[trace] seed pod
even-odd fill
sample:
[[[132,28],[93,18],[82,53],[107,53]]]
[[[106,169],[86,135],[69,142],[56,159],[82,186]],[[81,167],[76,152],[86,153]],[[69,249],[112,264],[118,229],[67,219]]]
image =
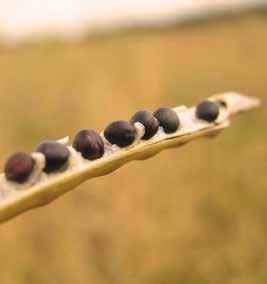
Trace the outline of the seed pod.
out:
[[[136,131],[134,127],[131,123],[127,121],[119,120],[120,121],[115,121],[108,125],[104,131],[104,136],[111,144],[115,144],[120,147],[126,147],[130,145],[134,142]]]
[[[56,172],[54,171],[64,170],[67,166],[70,153],[67,147],[64,145],[58,142],[54,141],[44,141],[37,146],[36,151],[41,153],[45,155],[46,161],[46,165],[44,169],[45,172],[47,173]]]
[[[159,123],[157,119],[153,116],[153,114],[148,111],[144,110],[143,110],[136,112],[132,117],[130,121],[134,124],[136,122],[140,122],[145,128],[145,133],[142,139],[147,140],[154,136],[156,133],[159,127]]]
[[[178,128],[180,124],[179,118],[178,117],[176,113],[173,109],[165,107],[162,107],[160,108],[154,112],[154,116],[158,119],[159,123],[159,125],[163,127],[164,131],[167,133],[171,133],[175,132]]]
[[[13,154],[7,161],[5,165],[5,173],[7,180],[13,181],[18,183],[22,183],[27,181],[27,180],[30,176],[34,168],[35,161],[34,160],[29,154],[21,152],[16,152],[18,153]]]
[[[211,97],[210,100],[220,100],[225,101],[226,107],[222,115],[216,120],[216,124],[212,123],[208,125],[199,122],[194,119],[189,119],[192,115],[192,109],[184,109],[185,113],[185,124],[182,124],[184,131],[176,131],[172,136],[160,135],[155,135],[155,140],[148,143],[139,143],[137,147],[133,147],[128,151],[118,151],[114,156],[110,150],[110,155],[94,162],[92,162],[92,166],[78,163],[75,165],[75,157],[70,157],[72,170],[65,174],[55,176],[50,176],[46,179],[38,179],[33,185],[31,182],[36,172],[38,165],[42,169],[44,165],[44,156],[40,154],[32,154],[36,164],[27,184],[23,185],[24,189],[29,188],[29,192],[23,190],[13,196],[13,191],[17,188],[16,184],[6,182],[6,177],[0,174],[0,223],[4,222],[31,209],[49,203],[68,191],[73,189],[81,183],[89,179],[109,174],[130,161],[147,159],[165,149],[181,146],[188,142],[201,137],[208,137],[213,134],[218,133],[229,126],[228,119],[240,112],[255,108],[261,105],[260,99],[252,98],[233,93],[228,94],[222,94]],[[142,136],[144,131],[144,127],[136,127],[136,142],[140,141],[137,136]],[[60,143],[66,143],[67,139],[61,139]],[[71,153],[75,150],[70,149]],[[175,110],[180,113],[178,109]]]
[[[79,131],[75,138],[73,144],[74,149],[79,152],[81,152],[82,156],[86,159],[90,160],[94,160],[99,158],[103,156],[104,152],[104,143],[99,134],[93,130],[89,129],[86,129]]]
[[[219,114],[219,107],[217,103],[209,101],[204,101],[199,104],[198,105],[196,109],[196,114],[197,118],[210,122],[211,122],[215,121]]]

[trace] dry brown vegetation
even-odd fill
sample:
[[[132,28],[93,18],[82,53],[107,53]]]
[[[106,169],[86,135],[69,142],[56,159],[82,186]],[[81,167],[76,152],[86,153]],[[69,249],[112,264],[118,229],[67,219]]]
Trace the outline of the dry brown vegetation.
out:
[[[266,283],[267,279],[267,225],[266,221],[267,205],[267,189],[266,110],[262,109],[235,119],[232,127],[213,140],[201,140],[179,149],[166,151],[148,161],[132,163],[108,176],[92,180],[48,206],[27,213],[0,226],[0,284],[59,283],[69,284],[76,283],[124,283],[183,284],[230,283],[235,284]],[[162,31],[130,32],[114,36],[91,39],[74,44],[49,41],[10,48],[0,47],[0,90],[1,166],[11,152],[18,150],[31,151],[40,140],[60,138],[68,134],[72,136],[81,128],[90,127],[99,131],[109,122],[115,119],[128,119],[136,109],[145,108],[152,110],[162,105],[193,104],[214,93],[232,90],[266,98],[267,60],[267,19],[266,14],[254,14],[183,26]]]

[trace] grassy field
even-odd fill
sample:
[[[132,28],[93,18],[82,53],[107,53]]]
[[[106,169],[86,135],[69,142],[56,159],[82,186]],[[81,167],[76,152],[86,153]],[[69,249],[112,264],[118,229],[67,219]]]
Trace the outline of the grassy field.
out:
[[[267,222],[267,189],[266,174],[267,166],[266,131],[267,113],[265,108],[234,119],[232,127],[213,140],[200,140],[177,150],[166,151],[148,161],[131,163],[113,174],[90,181],[50,205],[28,213],[0,226],[0,284],[58,284],[88,283],[145,284],[249,284],[267,283]],[[65,43],[54,41],[45,41],[38,43],[27,43],[14,47],[0,47],[0,92],[1,166],[11,153],[17,150],[32,151],[40,140],[61,138],[66,135],[74,135],[80,128],[89,127],[100,131],[114,119],[127,119],[137,110],[143,108],[152,110],[162,105],[193,104],[214,93],[234,90],[267,99],[267,15],[254,13],[157,31],[136,31],[89,39],[79,43]]]

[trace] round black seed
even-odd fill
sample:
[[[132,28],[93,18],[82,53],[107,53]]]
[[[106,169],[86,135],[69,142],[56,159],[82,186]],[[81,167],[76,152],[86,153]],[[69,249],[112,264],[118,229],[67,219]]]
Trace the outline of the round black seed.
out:
[[[208,101],[204,101],[199,104],[198,105],[196,109],[196,116],[200,119],[210,122],[211,122],[215,121],[219,114],[219,107],[217,103]]]
[[[130,145],[134,142],[135,136],[136,131],[134,127],[130,122],[119,120],[120,121],[115,121],[108,125],[104,131],[104,135],[105,137],[111,144],[115,144],[120,147],[126,147]]]
[[[44,141],[37,146],[36,151],[41,153],[44,154],[46,161],[46,165],[44,169],[45,172],[50,173],[56,171],[63,170],[67,167],[69,155],[70,155],[68,148],[64,145],[58,142],[54,141]]]
[[[103,156],[104,152],[104,145],[103,141],[98,133],[93,130],[89,129],[86,129],[79,131],[75,138],[73,143],[73,147],[77,150],[75,151],[81,152],[82,156],[86,159],[90,160],[94,160],[99,158]]]
[[[162,107],[160,108],[154,112],[154,116],[158,119],[159,123],[159,125],[163,127],[164,131],[167,133],[171,133],[175,132],[178,128],[180,124],[179,118],[178,117],[176,113],[173,109],[165,107]]]
[[[17,182],[18,183],[22,183],[26,181],[28,179],[34,168],[35,161],[34,160],[30,155],[22,152],[18,152],[14,154],[13,154],[7,161],[5,165],[5,169],[4,169],[6,177],[8,180]]]
[[[144,125],[145,129],[145,133],[142,139],[147,140],[154,136],[157,131],[159,127],[159,123],[157,119],[153,116],[153,114],[148,111],[144,110],[142,110],[137,112],[133,115],[133,116],[130,121],[134,124],[135,122],[139,122]]]

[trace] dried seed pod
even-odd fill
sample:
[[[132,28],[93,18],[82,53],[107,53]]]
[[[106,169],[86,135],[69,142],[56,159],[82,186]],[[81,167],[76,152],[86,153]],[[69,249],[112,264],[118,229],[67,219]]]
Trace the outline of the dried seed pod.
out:
[[[22,183],[27,181],[31,174],[34,168],[35,161],[34,160],[29,154],[22,152],[18,152],[14,154],[7,160],[7,161],[5,165],[5,173],[7,180],[12,181],[19,183]]]
[[[94,160],[99,158],[103,156],[104,152],[104,143],[99,134],[93,130],[89,129],[86,129],[79,131],[75,138],[73,144],[74,149],[79,152],[81,152],[82,156],[86,159],[90,160]]]
[[[198,105],[196,109],[196,114],[197,118],[210,122],[212,122],[216,120],[219,114],[219,107],[217,103],[209,101],[204,101],[199,104]]]
[[[22,190],[13,195],[13,191],[21,186],[13,183],[7,182],[5,175],[0,175],[0,223],[12,218],[26,211],[46,204],[61,196],[63,194],[79,185],[81,183],[89,179],[109,174],[128,162],[136,160],[143,160],[153,156],[163,150],[169,148],[177,147],[183,145],[188,142],[201,137],[208,137],[218,133],[230,125],[229,118],[240,112],[246,111],[260,106],[262,102],[258,99],[245,96],[235,93],[228,93],[212,96],[207,100],[216,101],[220,100],[224,101],[227,107],[223,109],[222,115],[220,114],[216,120],[216,124],[212,123],[208,124],[200,123],[194,119],[195,115],[195,107],[181,109],[181,119],[190,118],[183,123],[183,131],[178,131],[171,135],[167,135],[161,133],[150,140],[139,143],[138,135],[139,123],[134,124],[136,131],[134,143],[130,149],[123,151],[118,151],[115,155],[112,150],[106,157],[91,163],[83,163],[73,167],[71,159],[75,157],[75,150],[71,148],[71,155],[69,160],[72,168],[73,169],[61,175],[49,176],[45,179],[36,179],[33,184],[30,181],[34,175],[38,164],[37,157],[33,157],[36,162],[33,171],[28,180],[21,188],[30,188],[31,190]],[[39,154],[40,162],[40,170],[44,165],[44,155]],[[180,119],[180,111],[178,107],[174,110],[178,113]],[[67,143],[64,138],[63,143]],[[139,137],[143,135],[143,130],[142,133]]]
[[[70,153],[67,147],[64,145],[58,142],[54,141],[44,141],[37,146],[36,151],[41,153],[45,155],[46,161],[46,165],[44,169],[45,172],[48,173],[63,170],[67,167]]]
[[[159,126],[159,122],[158,121],[153,115],[153,114],[148,111],[144,110],[143,110],[136,112],[132,117],[130,121],[134,124],[136,122],[140,122],[145,128],[145,133],[142,139],[147,140],[154,136],[158,130]]]
[[[159,125],[163,127],[164,131],[167,133],[171,133],[175,132],[178,128],[180,124],[179,118],[178,117],[176,113],[173,109],[165,107],[162,107],[160,108],[154,112],[154,116],[158,119],[159,123]]]
[[[109,124],[104,131],[104,136],[111,144],[115,144],[120,147],[126,147],[130,145],[134,142],[136,131],[134,127],[131,123],[127,121],[119,120],[120,121],[115,121]]]

